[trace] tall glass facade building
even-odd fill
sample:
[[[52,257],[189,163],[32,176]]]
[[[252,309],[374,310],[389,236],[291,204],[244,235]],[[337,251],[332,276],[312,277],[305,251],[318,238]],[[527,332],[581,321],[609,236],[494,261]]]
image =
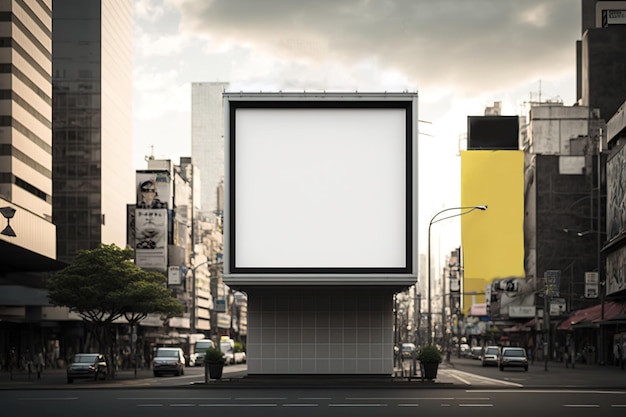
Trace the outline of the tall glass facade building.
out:
[[[200,197],[201,212],[211,218],[219,211],[223,211],[222,200],[218,198],[218,189],[220,184],[224,179],[224,115],[222,94],[229,87],[229,83],[217,82],[194,82],[192,86],[192,156],[195,166],[199,168],[202,189]]]
[[[59,260],[71,261],[78,250],[96,248],[100,243],[115,244],[124,248],[126,241],[126,204],[134,200],[134,171],[132,167],[132,2],[125,0],[55,0],[53,11],[53,98],[53,219],[57,227],[57,252]]]

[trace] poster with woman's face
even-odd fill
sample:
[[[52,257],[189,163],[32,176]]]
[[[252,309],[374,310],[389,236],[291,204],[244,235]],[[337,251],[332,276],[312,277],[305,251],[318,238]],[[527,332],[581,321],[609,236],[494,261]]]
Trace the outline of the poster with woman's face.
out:
[[[168,171],[141,171],[137,173],[137,208],[148,209],[159,209],[171,207],[172,189],[172,182]]]

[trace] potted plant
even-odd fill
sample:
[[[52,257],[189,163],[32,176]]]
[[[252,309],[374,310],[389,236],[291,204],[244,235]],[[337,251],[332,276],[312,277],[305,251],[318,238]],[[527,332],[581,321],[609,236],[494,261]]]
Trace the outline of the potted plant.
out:
[[[206,351],[205,356],[205,364],[208,368],[210,379],[221,379],[224,365],[225,365],[226,361],[224,354],[219,350],[213,347],[209,347]]]
[[[421,368],[422,372],[422,378],[425,379],[432,380],[436,378],[438,369],[438,366],[442,359],[441,353],[437,347],[433,345],[428,345],[423,347],[419,350],[417,355],[417,359],[420,363]]]

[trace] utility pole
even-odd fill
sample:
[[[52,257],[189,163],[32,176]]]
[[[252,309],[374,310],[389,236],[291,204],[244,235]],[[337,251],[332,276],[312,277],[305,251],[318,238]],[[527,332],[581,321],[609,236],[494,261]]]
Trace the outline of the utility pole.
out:
[[[420,309],[421,301],[421,297],[417,289],[417,282],[414,287],[414,314],[415,330],[414,341],[413,341],[416,346],[419,346],[419,342],[421,315]]]

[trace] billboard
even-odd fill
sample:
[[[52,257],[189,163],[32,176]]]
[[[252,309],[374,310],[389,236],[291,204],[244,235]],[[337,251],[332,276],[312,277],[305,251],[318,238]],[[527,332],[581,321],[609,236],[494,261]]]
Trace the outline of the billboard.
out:
[[[461,206],[488,205],[488,210],[478,215],[472,214],[461,216],[461,233],[463,252],[464,278],[463,293],[483,293],[486,285],[490,285],[493,280],[507,277],[525,280],[524,259],[524,238],[523,233],[524,211],[524,157],[522,151],[508,150],[472,150],[461,152]],[[469,309],[471,300],[469,295],[464,295],[464,311]],[[526,305],[527,300],[516,305]]]
[[[468,116],[468,129],[467,138],[468,144],[467,146],[468,150],[485,150],[489,149],[494,150],[519,150],[519,118],[516,116]]]
[[[621,148],[615,149],[611,153],[606,163],[607,195],[607,240],[612,240],[623,234],[626,234],[626,145],[621,145]]]
[[[167,242],[168,220],[168,213],[166,209],[143,209],[137,208],[135,211],[135,262],[137,266],[146,269],[155,270],[163,272],[167,272]]]
[[[153,209],[172,208],[173,190],[173,186],[170,173],[167,171],[159,171],[145,170],[136,172],[137,186],[137,201],[136,199],[137,208],[148,209]]]
[[[602,0],[595,3],[595,17],[596,23],[595,27],[599,28],[614,25],[622,25],[626,24],[626,1],[617,1],[613,0],[603,1]]]
[[[227,166],[226,176],[225,240],[226,244],[225,277],[231,282],[246,283],[322,280],[335,276],[344,282],[362,283],[364,279],[379,284],[397,279],[414,283],[416,279],[416,179],[417,95],[413,93],[361,94],[257,93],[225,93]]]
[[[606,166],[607,192],[607,216],[606,220],[607,224],[607,241],[617,240],[626,233],[626,145],[621,144],[620,147],[615,147],[607,160]],[[626,248],[622,247],[607,253],[606,259],[606,294],[608,295],[623,291],[626,287]]]
[[[490,315],[493,318],[500,318],[529,317],[528,314],[532,313],[531,317],[535,316],[534,315],[534,295],[535,289],[532,282],[524,278],[509,277],[492,280],[489,292],[488,290]]]

